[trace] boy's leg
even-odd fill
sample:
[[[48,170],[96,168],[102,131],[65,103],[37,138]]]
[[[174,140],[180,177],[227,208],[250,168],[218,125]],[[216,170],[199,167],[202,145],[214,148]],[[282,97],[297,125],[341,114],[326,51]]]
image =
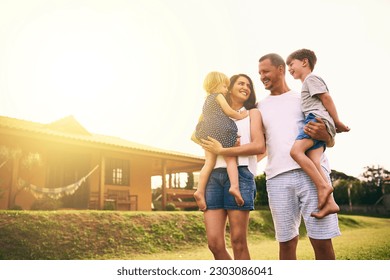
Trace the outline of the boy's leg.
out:
[[[323,149],[321,148],[317,148],[319,149],[314,149],[307,152],[307,155],[312,161],[315,165],[317,169],[320,173],[325,182],[329,182],[324,187],[320,188],[317,187],[318,197],[318,209],[322,209],[326,207],[327,209],[325,211],[321,211],[319,212],[324,212],[319,216],[325,216],[322,214],[327,213],[326,215],[331,213],[335,213],[339,211],[339,207],[338,206],[335,202],[333,196],[331,199],[330,196],[333,191],[333,188],[328,179],[321,165],[321,158],[323,153]]]
[[[314,212],[310,215],[319,219],[323,218],[327,215],[339,212],[340,208],[335,201],[333,195],[332,196],[333,189],[321,165],[321,158],[323,153],[321,148],[311,150],[307,152],[308,157],[312,160],[318,170],[323,178],[328,183],[326,188],[320,189],[317,188],[318,196],[318,206],[319,212]]]
[[[227,165],[227,171],[230,183],[229,193],[234,196],[236,202],[238,206],[242,206],[244,205],[244,201],[241,195],[239,188],[239,183],[237,162],[237,158],[235,157],[224,157],[225,160]]]
[[[325,204],[329,195],[333,190],[333,189],[323,177],[319,170],[317,168],[314,162],[306,155],[306,151],[313,146],[313,140],[309,139],[302,139],[300,140],[296,140],[290,152],[291,157],[296,161],[311,179],[315,185],[318,191],[318,208],[321,209]],[[322,155],[321,149],[316,149],[309,152],[317,151],[314,153],[321,152]],[[329,193],[329,189],[331,190]],[[326,192],[323,190],[327,190]]]
[[[312,211],[311,216],[316,218],[318,219],[321,219],[330,214],[338,213],[340,210],[339,206],[337,204],[334,199],[333,194],[329,194],[328,198],[325,205],[324,205],[322,209],[321,209],[317,212],[313,212]]]
[[[205,163],[200,172],[199,176],[199,180],[197,189],[194,194],[194,197],[198,206],[200,211],[205,211],[207,208],[205,197],[205,191],[208,180],[211,173],[215,165],[216,161],[216,155],[210,152],[206,151],[205,152]]]

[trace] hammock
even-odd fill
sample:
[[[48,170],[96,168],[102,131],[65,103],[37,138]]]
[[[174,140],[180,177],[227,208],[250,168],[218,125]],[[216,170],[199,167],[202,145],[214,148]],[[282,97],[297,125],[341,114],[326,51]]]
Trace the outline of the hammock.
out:
[[[0,164],[0,168],[4,166],[7,162],[7,160],[6,160]]]
[[[91,170],[88,174],[76,182],[72,184],[68,185],[64,187],[54,188],[49,188],[39,187],[30,183],[27,187],[27,189],[31,191],[33,195],[37,198],[41,198],[45,195],[51,197],[49,198],[57,199],[61,198],[64,195],[70,195],[74,193],[86,180],[99,166],[98,164],[96,167]],[[23,179],[19,178],[19,184],[20,186],[25,184],[26,183]]]

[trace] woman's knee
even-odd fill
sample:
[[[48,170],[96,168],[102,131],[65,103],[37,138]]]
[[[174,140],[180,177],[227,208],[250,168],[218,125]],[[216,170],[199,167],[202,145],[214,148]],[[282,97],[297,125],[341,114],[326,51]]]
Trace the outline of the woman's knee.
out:
[[[224,241],[224,240],[213,239],[208,241],[208,246],[209,250],[215,254],[226,250],[226,245]]]
[[[247,239],[245,234],[241,234],[243,235],[236,236],[232,236],[231,239],[231,244],[233,249],[236,250],[242,250],[247,248]]]

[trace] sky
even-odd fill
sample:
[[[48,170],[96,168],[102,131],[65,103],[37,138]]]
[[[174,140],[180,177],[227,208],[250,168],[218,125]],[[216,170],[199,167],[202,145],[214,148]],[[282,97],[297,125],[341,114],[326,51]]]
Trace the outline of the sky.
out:
[[[318,59],[315,72],[323,77],[335,102],[341,120],[351,128],[351,132],[336,135],[336,147],[326,150],[332,169],[354,176],[359,176],[367,165],[380,165],[390,170],[390,155],[388,148],[389,93],[388,88],[390,57],[390,1],[328,0],[263,1],[259,0],[147,0],[143,1],[127,0],[33,0],[0,0],[0,115],[43,123],[49,123],[72,114],[89,132],[120,137],[124,139],[164,149],[196,155],[203,155],[202,149],[191,141],[190,137],[200,114],[205,95],[202,86],[205,75],[211,71],[221,71],[229,76],[240,73],[248,74],[254,80],[257,100],[261,102],[268,94],[258,79],[258,58],[273,51],[284,58],[297,49],[306,48],[314,50]],[[287,81],[292,89],[299,91],[302,84],[286,73]],[[265,160],[258,165],[258,174],[263,173]]]

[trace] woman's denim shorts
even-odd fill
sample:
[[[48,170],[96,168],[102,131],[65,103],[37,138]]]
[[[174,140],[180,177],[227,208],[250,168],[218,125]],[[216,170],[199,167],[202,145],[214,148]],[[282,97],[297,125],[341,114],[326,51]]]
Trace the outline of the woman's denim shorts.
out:
[[[208,210],[216,209],[237,210],[254,210],[254,201],[256,194],[256,187],[254,179],[254,175],[250,172],[247,166],[238,166],[239,180],[239,187],[241,195],[244,200],[244,206],[238,206],[235,201],[234,197],[229,193],[230,183],[227,172],[227,168],[217,168],[213,170],[209,178],[206,188],[206,192],[205,196]]]

